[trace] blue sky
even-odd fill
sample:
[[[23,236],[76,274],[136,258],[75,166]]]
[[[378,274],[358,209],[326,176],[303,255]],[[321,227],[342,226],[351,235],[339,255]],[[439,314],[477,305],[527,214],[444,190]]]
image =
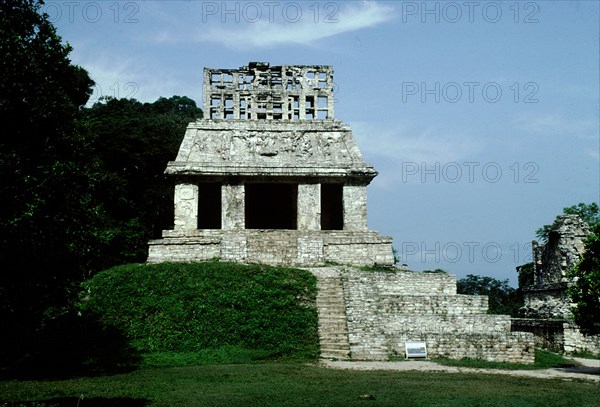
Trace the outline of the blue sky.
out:
[[[102,95],[134,98],[149,103],[162,96],[185,95],[202,104],[202,68],[238,68],[253,60],[281,64],[333,64],[336,89],[335,117],[350,125],[365,159],[380,172],[368,188],[369,228],[393,237],[395,249],[412,270],[443,268],[461,278],[470,273],[506,279],[516,287],[515,267],[530,260],[530,244],[538,227],[551,222],[567,205],[600,201],[600,140],[599,1],[308,1],[286,2],[271,1],[241,2],[203,1],[48,1],[43,8],[65,41],[73,45],[72,61],[86,68],[98,85],[91,101]]]

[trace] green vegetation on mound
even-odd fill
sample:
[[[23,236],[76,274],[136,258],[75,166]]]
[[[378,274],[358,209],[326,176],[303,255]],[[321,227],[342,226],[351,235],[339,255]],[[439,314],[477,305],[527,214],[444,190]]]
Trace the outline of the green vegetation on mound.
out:
[[[213,261],[201,263],[166,263],[150,265],[129,264],[103,271],[84,283],[80,309],[82,316],[93,316],[103,327],[119,329],[132,347],[142,354],[157,353],[156,357],[148,358],[151,365],[164,364],[158,361],[170,360],[169,354],[198,352],[206,360],[230,361],[240,355],[242,360],[281,357],[314,358],[318,355],[318,321],[316,305],[316,278],[305,270],[257,265],[244,265]]]

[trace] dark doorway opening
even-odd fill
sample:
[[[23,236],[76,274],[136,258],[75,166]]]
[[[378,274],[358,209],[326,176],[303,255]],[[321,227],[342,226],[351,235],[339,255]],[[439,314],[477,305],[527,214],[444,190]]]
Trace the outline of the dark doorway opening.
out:
[[[343,230],[343,184],[321,184],[321,230]]]
[[[221,229],[221,183],[203,183],[198,185],[198,229]]]
[[[245,223],[247,229],[297,229],[297,184],[285,183],[250,183],[245,185]]]

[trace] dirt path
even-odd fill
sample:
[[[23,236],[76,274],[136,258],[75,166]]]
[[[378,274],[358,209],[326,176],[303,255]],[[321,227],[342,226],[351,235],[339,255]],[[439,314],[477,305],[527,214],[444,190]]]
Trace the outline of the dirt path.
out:
[[[536,370],[511,370],[471,368],[447,366],[441,365],[434,362],[422,360],[413,360],[393,362],[375,362],[352,361],[337,361],[323,360],[322,364],[328,368],[341,369],[372,370],[422,371],[439,372],[476,373],[499,374],[526,377],[539,378],[557,378],[569,380],[576,379],[590,380],[600,382],[600,360],[576,358],[571,358],[581,364],[580,366],[565,368],[556,368]]]

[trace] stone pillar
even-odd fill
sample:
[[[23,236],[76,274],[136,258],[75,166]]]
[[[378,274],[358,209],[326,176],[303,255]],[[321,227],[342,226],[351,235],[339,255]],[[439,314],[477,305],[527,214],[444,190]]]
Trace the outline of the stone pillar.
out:
[[[343,213],[344,221],[343,230],[362,231],[367,231],[367,209],[366,204],[367,200],[366,189],[366,185],[343,185]]]
[[[542,265],[541,252],[540,247],[537,241],[533,239],[532,244],[533,270],[533,282],[534,286],[538,287],[542,285],[541,279]]]
[[[180,230],[190,230],[197,229],[198,205],[198,186],[191,184],[179,184],[175,186],[174,201],[174,228]]]
[[[233,91],[233,119],[239,120],[240,118],[240,93],[239,91],[235,91],[234,93]],[[237,88],[239,84],[239,72],[235,71],[231,73],[232,75],[233,86]]]
[[[301,84],[301,88],[299,98],[299,120],[305,120],[306,118],[306,99],[305,88],[306,84],[304,82]]]
[[[232,184],[224,184],[222,187],[222,229],[227,230],[234,230],[245,229],[245,190],[243,184],[234,185]]]
[[[321,226],[321,209],[320,184],[298,184],[297,211],[297,230],[320,230]]]

